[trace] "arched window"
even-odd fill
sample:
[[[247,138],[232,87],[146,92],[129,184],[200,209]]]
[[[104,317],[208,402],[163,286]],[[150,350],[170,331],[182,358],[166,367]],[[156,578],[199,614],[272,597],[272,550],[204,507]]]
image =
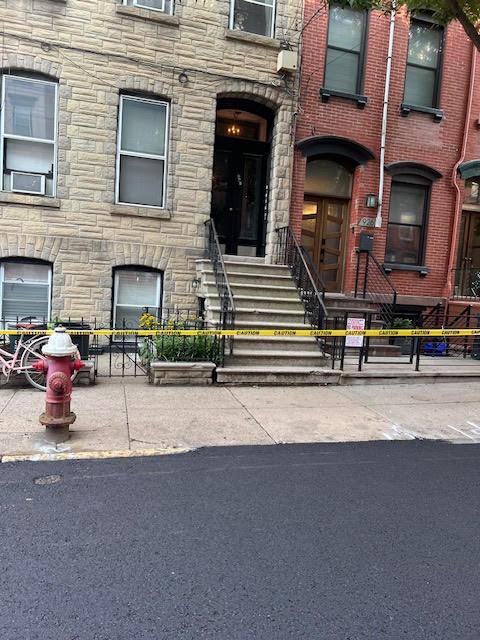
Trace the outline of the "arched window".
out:
[[[442,177],[438,171],[420,163],[406,162],[399,162],[388,165],[387,170],[392,178],[385,258],[386,266],[392,268],[424,268],[428,216],[432,183]]]
[[[41,322],[49,322],[51,309],[51,291],[52,269],[51,263],[39,260],[20,258],[6,258],[0,262],[0,317],[3,323],[29,318],[36,319]]]
[[[35,77],[7,74],[2,76],[2,108],[0,124],[0,170],[2,190],[28,194],[54,196],[56,188],[57,122],[57,83]]]
[[[159,318],[161,314],[162,286],[162,271],[139,266],[131,265],[114,268],[113,297],[113,327],[118,328],[137,328],[139,324],[139,319],[146,311]]]
[[[343,165],[333,159],[323,158],[318,159],[312,159],[308,161],[306,166],[305,183],[304,191],[309,194],[347,198],[351,197],[352,172]]]

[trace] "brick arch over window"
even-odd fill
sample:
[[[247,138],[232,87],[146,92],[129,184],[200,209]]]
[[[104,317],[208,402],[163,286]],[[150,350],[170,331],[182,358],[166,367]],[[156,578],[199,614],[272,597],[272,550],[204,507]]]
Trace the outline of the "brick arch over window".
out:
[[[40,260],[54,264],[57,258],[62,243],[62,239],[24,234],[7,234],[4,235],[0,244],[0,259],[13,257],[22,258],[30,258]]]
[[[119,90],[119,94],[125,94],[132,93],[133,95],[138,94],[146,94],[146,97],[171,100],[172,98],[172,88],[171,84],[157,80],[151,77],[147,77],[139,75],[131,75],[127,76],[122,76],[117,78],[117,85]]]
[[[27,56],[13,53],[9,53],[6,58],[5,62],[0,66],[0,75],[4,74],[21,75],[24,73],[30,73],[37,74],[47,80],[59,80],[61,76],[62,68],[61,64],[36,56]]]

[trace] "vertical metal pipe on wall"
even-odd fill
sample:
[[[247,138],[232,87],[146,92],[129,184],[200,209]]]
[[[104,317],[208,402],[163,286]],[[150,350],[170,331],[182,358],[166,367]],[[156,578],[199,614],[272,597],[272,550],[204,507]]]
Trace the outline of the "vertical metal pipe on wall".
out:
[[[382,225],[382,213],[385,167],[385,161],[386,141],[388,112],[389,98],[392,60],[396,11],[394,7],[390,14],[390,21],[389,38],[386,70],[382,120],[380,156],[380,169],[379,178],[378,201],[377,213],[375,221],[375,227],[379,229]]]

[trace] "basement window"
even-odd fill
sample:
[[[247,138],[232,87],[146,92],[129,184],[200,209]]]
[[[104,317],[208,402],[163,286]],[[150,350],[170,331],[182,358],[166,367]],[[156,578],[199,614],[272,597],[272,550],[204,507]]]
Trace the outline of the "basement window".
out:
[[[27,261],[4,260],[0,265],[0,318],[10,322],[26,318],[35,318],[47,322],[50,316],[51,296],[51,287],[52,269],[50,264],[43,264]]]
[[[162,289],[162,272],[138,267],[123,267],[114,270],[114,294],[113,317],[114,327],[118,329],[126,328],[131,329],[139,327],[140,318],[146,311],[158,319],[160,317]]]

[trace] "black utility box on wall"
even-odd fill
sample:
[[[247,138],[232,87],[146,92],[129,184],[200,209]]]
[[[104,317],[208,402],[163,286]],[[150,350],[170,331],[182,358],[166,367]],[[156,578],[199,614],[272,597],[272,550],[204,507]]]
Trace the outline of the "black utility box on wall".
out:
[[[372,251],[373,249],[374,234],[369,232],[362,232],[359,236],[359,251]]]

